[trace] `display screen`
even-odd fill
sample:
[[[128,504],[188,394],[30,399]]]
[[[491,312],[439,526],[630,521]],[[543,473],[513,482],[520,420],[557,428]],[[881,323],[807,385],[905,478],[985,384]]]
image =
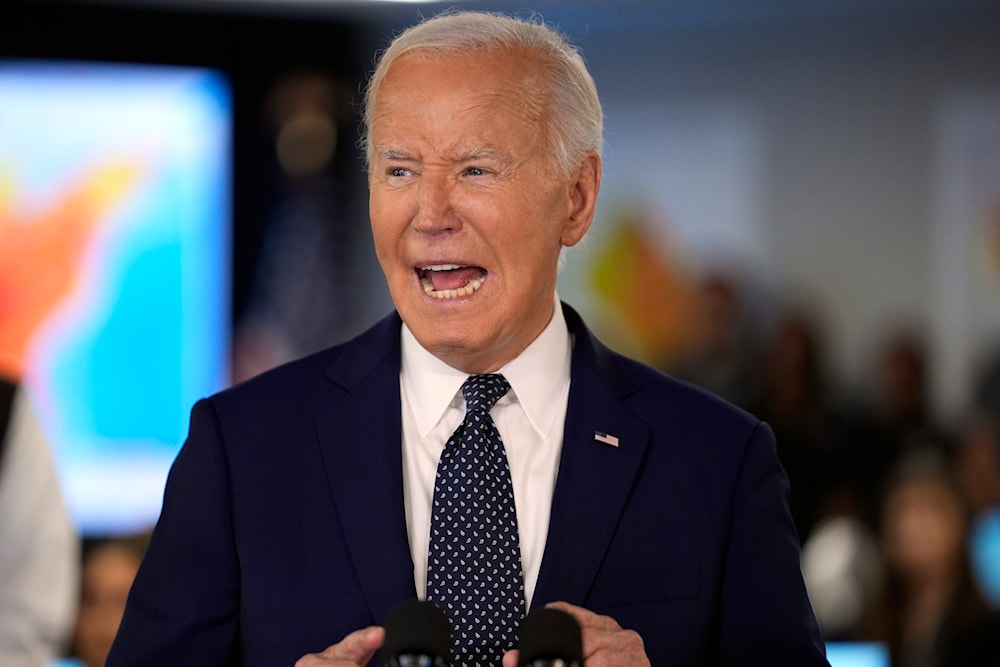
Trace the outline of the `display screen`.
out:
[[[70,511],[83,535],[106,535],[147,529],[158,517],[166,473],[186,435],[188,413],[194,401],[228,382],[230,331],[231,92],[227,78],[218,71],[203,68],[91,62],[0,60],[0,361],[6,374],[21,378],[51,444]]]
[[[875,642],[827,642],[827,657],[831,667],[890,667],[888,648],[883,644]]]

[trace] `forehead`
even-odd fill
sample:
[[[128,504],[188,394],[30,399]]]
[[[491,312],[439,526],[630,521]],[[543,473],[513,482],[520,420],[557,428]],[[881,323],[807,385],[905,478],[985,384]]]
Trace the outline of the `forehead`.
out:
[[[470,117],[499,124],[507,120],[519,121],[531,126],[540,126],[546,116],[548,95],[544,68],[538,57],[522,49],[477,49],[470,51],[444,53],[416,50],[401,55],[389,65],[373,99],[372,128],[373,133],[403,124],[415,122],[425,125],[454,122]]]

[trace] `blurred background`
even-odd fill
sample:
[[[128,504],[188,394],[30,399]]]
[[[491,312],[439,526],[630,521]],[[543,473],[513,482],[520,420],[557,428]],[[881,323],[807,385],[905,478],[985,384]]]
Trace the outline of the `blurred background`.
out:
[[[1000,2],[973,0],[656,0],[427,3],[349,0],[7,0],[0,9],[0,359],[7,374],[21,379],[44,425],[76,526],[87,540],[142,532],[156,520],[165,472],[184,439],[188,411],[196,398],[362,331],[392,307],[369,240],[364,167],[357,147],[361,90],[378,48],[420,17],[453,5],[527,14],[535,10],[580,46],[596,80],[606,114],[605,170],[597,220],[586,243],[569,253],[558,290],[611,345],[712,390],[768,419],[776,428],[801,538],[833,539],[838,547],[803,552],[818,611],[830,636],[861,637],[858,625],[883,571],[883,502],[896,469],[933,450],[963,491],[981,573],[1000,571],[995,538],[984,538],[1000,504],[1000,448],[994,427],[1000,405]],[[863,591],[850,599],[848,577]]]

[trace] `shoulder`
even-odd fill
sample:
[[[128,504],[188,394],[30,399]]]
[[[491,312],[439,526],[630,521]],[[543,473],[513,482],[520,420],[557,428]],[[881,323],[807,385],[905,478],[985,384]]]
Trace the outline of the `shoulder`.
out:
[[[660,435],[669,434],[673,440],[697,443],[698,449],[706,454],[723,448],[730,451],[739,450],[762,438],[766,441],[774,441],[771,429],[752,413],[703,388],[672,376],[628,357],[617,355],[618,361],[636,381],[636,389],[621,400],[625,405],[648,424],[653,432]]]
[[[689,381],[668,374],[646,364],[620,355],[621,361],[638,380],[646,397],[661,403],[666,402],[672,405],[683,405],[695,410],[709,412],[721,418],[756,424],[759,419],[743,408],[712,392]]]
[[[591,424],[596,414],[609,426],[644,435],[643,467],[652,478],[672,479],[676,489],[685,488],[694,498],[710,492],[720,499],[727,498],[745,475],[771,475],[776,468],[777,456],[773,431],[755,415],[706,390],[608,348],[577,321],[571,327],[575,340],[567,429],[573,423]],[[603,419],[614,414],[614,421]],[[678,471],[685,471],[678,479]]]
[[[392,368],[399,369],[399,318],[393,313],[353,339],[281,365],[220,391],[207,399],[219,410],[226,411],[234,408],[245,414],[257,408],[276,415],[286,411],[295,413],[303,409],[310,409],[317,404],[345,391],[368,375]]]
[[[758,428],[760,420],[746,410],[703,388],[668,374],[645,363],[622,354],[604,345],[584,324],[582,319],[570,307],[563,305],[569,328],[574,337],[574,380],[601,386],[629,409],[653,425],[666,425],[679,426],[696,422],[698,432],[719,428],[727,430],[737,429],[748,433]]]

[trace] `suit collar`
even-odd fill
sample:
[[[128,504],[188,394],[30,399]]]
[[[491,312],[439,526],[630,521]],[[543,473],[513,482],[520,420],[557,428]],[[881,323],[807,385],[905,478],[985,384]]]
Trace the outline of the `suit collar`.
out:
[[[345,344],[342,352],[327,371],[327,376],[333,381],[348,390],[364,380],[373,372],[380,369],[384,370],[383,364],[395,365],[397,376],[400,362],[400,330],[402,322],[397,312],[393,311],[366,331]]]
[[[559,308],[539,335],[522,353],[497,371],[505,376],[529,422],[542,438],[548,437],[556,420],[564,417],[556,397],[564,400],[569,386],[571,359],[571,345],[563,311]],[[450,406],[457,404],[461,408],[465,405],[458,391],[469,374],[451,367],[424,349],[405,325],[401,326],[402,384],[413,411],[420,436],[425,437],[437,425]]]

